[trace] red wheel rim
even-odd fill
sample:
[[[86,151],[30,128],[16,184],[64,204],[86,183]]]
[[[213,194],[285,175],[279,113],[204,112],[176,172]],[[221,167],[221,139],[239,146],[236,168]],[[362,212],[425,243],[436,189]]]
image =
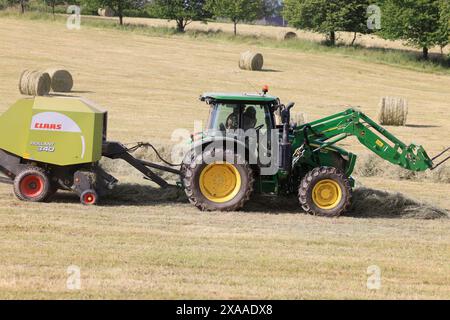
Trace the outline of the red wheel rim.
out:
[[[37,175],[28,175],[23,178],[20,184],[20,188],[22,195],[29,198],[33,198],[37,197],[43,192],[44,188],[44,182],[43,178]]]
[[[83,202],[86,204],[91,205],[89,204],[94,204],[96,202],[96,198],[95,194],[91,193],[85,193],[87,194],[83,195]]]

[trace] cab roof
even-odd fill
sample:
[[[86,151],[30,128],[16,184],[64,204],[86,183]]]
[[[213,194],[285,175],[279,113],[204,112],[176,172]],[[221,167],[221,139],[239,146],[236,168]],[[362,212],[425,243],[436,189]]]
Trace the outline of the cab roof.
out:
[[[261,103],[276,103],[278,100],[278,98],[270,95],[265,94],[251,93],[204,93],[200,98],[201,101],[213,100],[211,101],[215,102],[240,102]]]

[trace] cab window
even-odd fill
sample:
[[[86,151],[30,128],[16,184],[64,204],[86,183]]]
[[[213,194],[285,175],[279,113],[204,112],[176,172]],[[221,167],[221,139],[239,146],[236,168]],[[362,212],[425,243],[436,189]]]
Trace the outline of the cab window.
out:
[[[211,106],[211,111],[208,122],[208,129],[213,130],[218,130],[222,131],[242,129],[247,130],[256,128],[260,130],[265,131],[272,127],[272,120],[269,107],[265,105],[243,104],[215,104]]]
[[[235,130],[239,128],[240,118],[240,106],[236,104],[216,104],[212,106],[212,107],[208,123],[208,129],[215,130],[219,130],[223,131],[232,129]]]

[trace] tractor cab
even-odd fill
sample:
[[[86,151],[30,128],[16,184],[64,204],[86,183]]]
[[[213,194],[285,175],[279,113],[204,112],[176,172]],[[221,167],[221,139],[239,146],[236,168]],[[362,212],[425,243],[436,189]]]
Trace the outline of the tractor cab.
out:
[[[219,134],[239,134],[239,132],[245,132],[249,130],[255,130],[261,133],[265,133],[275,128],[274,110],[279,104],[279,99],[275,97],[264,94],[234,94],[212,93],[206,93],[201,96],[201,100],[206,102],[211,107],[206,129],[208,136],[213,136]]]

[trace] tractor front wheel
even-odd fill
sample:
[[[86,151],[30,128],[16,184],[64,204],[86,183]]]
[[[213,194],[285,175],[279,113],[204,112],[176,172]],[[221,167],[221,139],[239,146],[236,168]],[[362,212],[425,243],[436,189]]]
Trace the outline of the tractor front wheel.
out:
[[[300,203],[302,207],[306,212],[317,216],[334,217],[339,216],[347,211],[351,205],[352,189],[349,180],[342,171],[333,167],[318,167],[309,172],[301,181],[298,194]]]
[[[239,155],[229,150],[219,150],[215,149],[214,151],[207,151],[197,156],[190,154],[187,162],[183,167],[183,182],[186,194],[190,202],[202,211],[236,211],[242,209],[246,202],[249,200],[253,190],[254,179],[252,170],[247,162]]]
[[[52,191],[51,182],[49,177],[45,170],[41,168],[33,166],[30,166],[25,168],[15,177],[14,182],[14,192],[17,198],[23,201],[36,202],[43,202],[47,200],[51,195]]]

